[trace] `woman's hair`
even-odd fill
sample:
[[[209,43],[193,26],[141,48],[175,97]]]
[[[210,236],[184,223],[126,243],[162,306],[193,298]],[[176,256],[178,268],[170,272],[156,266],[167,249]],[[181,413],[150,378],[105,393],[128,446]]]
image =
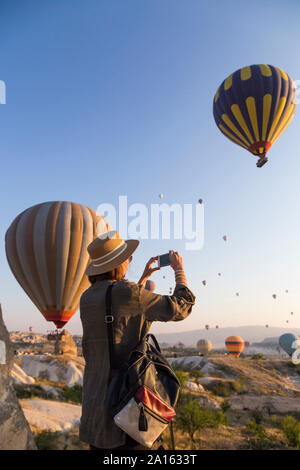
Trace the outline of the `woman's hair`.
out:
[[[127,260],[118,266],[114,269],[108,272],[101,274],[88,276],[88,278],[91,284],[94,284],[96,281],[101,280],[107,280],[105,279],[120,281],[118,280],[122,280],[125,276],[128,266],[128,260]]]

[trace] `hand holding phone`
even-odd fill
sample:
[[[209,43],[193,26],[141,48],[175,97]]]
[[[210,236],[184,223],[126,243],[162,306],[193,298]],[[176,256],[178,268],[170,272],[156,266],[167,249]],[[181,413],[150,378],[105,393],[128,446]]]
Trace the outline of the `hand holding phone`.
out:
[[[158,266],[159,268],[167,266],[171,265],[170,264],[170,255],[171,254],[168,253],[158,256]]]
[[[159,269],[166,266],[171,266],[174,271],[178,269],[180,269],[184,270],[183,262],[182,258],[179,254],[179,253],[172,250],[170,250],[169,253],[162,255],[158,256],[158,265]]]

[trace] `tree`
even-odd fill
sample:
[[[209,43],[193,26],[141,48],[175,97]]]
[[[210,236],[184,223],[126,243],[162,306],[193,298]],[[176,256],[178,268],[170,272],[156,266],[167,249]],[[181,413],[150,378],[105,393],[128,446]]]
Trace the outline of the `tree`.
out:
[[[202,431],[206,427],[217,427],[222,424],[226,424],[226,418],[221,411],[215,412],[211,410],[201,408],[201,407],[197,399],[191,398],[188,401],[184,402],[178,411],[178,414],[176,420],[176,424],[183,432],[187,432],[192,442],[193,448],[197,448],[196,447],[195,435],[196,431]]]

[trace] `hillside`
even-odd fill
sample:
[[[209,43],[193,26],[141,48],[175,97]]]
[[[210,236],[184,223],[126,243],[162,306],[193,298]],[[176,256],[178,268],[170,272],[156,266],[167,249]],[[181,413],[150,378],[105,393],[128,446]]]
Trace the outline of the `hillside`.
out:
[[[249,341],[251,343],[261,342],[268,338],[277,338],[283,334],[292,332],[297,335],[300,335],[300,329],[272,327],[267,328],[264,326],[239,326],[241,327],[212,328],[208,330],[204,329],[183,332],[158,334],[155,335],[160,343],[176,344],[180,342],[187,346],[195,346],[197,342],[201,337],[210,340],[212,343],[214,348],[223,348],[224,344],[225,338],[231,335],[240,335],[245,341]]]
[[[233,358],[227,355],[213,353],[206,357],[195,355],[168,359],[182,384],[180,395],[180,399],[176,407],[177,416],[174,422],[176,449],[223,449],[268,448],[289,449],[298,447],[300,424],[300,367],[294,366],[289,359],[277,359],[258,357]],[[88,449],[87,445],[78,440],[78,425],[81,413],[82,385],[84,362],[83,358],[65,357],[32,354],[17,358],[12,374],[18,398],[40,449]],[[289,440],[284,429],[286,417],[288,421],[288,426],[293,426],[295,437],[294,441]],[[198,421],[192,438],[187,423],[193,423],[197,416]],[[171,449],[170,435],[167,429],[164,434],[165,446]]]

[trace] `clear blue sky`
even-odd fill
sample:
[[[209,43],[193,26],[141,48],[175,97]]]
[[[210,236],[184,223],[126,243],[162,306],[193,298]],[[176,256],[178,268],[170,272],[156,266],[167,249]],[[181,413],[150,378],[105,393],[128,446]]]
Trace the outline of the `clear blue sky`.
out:
[[[116,203],[118,195],[127,195],[129,202],[158,203],[158,193],[164,193],[164,202],[196,203],[200,196],[205,200],[205,244],[200,252],[184,252],[182,242],[142,242],[128,276],[135,281],[149,256],[174,248],[182,252],[190,285],[198,298],[192,317],[181,323],[154,325],[153,332],[181,331],[201,328],[206,324],[225,326],[267,323],[274,326],[285,326],[288,318],[291,326],[300,327],[300,256],[299,189],[300,164],[299,119],[297,112],[292,124],[271,150],[269,162],[263,169],[256,169],[254,157],[229,141],[218,130],[212,117],[212,102],[215,91],[225,77],[242,66],[257,63],[267,63],[282,67],[295,80],[300,79],[300,61],[298,55],[300,40],[300,3],[296,0],[209,1],[191,0],[40,0],[2,0],[0,7],[0,79],[7,83],[7,104],[0,105],[1,187],[0,299],[8,329],[27,329],[31,323],[40,331],[52,328],[41,316],[11,274],[6,259],[4,245],[5,232],[16,215],[36,203],[52,200],[70,200],[96,208],[102,202]],[[153,278],[159,283],[159,291],[167,294],[173,278],[167,270],[167,279],[163,282],[161,273]],[[81,332],[78,312],[67,326],[72,333]],[[221,238],[226,233],[230,238],[226,245]],[[278,294],[276,302],[271,298],[274,292]],[[203,279],[208,280],[205,289],[201,283]]]

